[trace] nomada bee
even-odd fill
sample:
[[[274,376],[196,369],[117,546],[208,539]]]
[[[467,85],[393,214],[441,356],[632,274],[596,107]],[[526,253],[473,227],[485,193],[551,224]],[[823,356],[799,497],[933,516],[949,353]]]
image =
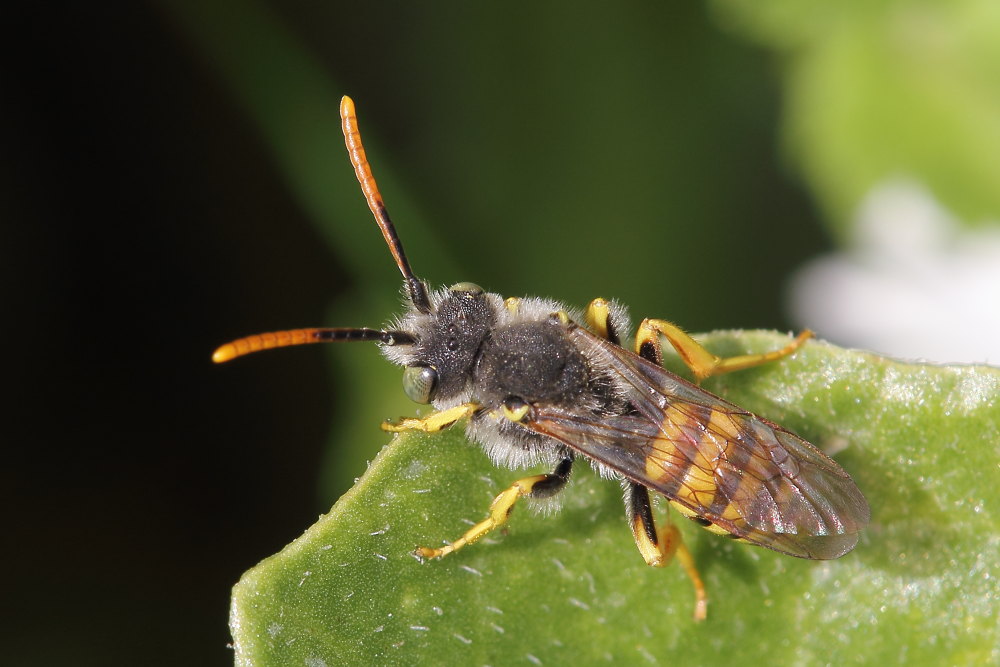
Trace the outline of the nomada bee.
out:
[[[768,353],[722,358],[715,356],[676,326],[664,320],[645,319],[637,329],[632,351],[622,346],[629,322],[625,308],[614,302],[595,298],[582,314],[545,298],[503,298],[467,281],[433,291],[413,274],[371,171],[360,136],[353,101],[344,96],[340,110],[346,145],[362,190],[403,279],[407,310],[385,328],[307,328],[248,336],[221,346],[212,357],[217,363],[265,349],[317,342],[375,341],[389,360],[403,367],[402,389],[413,401],[434,406],[431,415],[381,425],[386,431],[438,431],[464,420],[468,437],[480,444],[495,464],[514,468],[547,463],[553,472],[520,478],[493,500],[487,517],[451,543],[438,548],[418,547],[414,553],[423,559],[440,558],[469,545],[505,523],[519,497],[546,498],[566,486],[575,460],[582,456],[603,475],[619,479],[624,488],[627,517],[639,552],[650,566],[665,566],[676,554],[695,585],[695,619],[705,619],[708,595],[676,526],[669,522],[657,531],[649,492],[664,496],[681,513],[712,532],[804,559],[834,559],[852,550],[871,515],[866,500],[848,474],[828,456],[794,434],[693,384],[662,368],[661,336],[674,347],[697,380],[778,360],[795,352],[812,334],[806,330],[785,347]]]

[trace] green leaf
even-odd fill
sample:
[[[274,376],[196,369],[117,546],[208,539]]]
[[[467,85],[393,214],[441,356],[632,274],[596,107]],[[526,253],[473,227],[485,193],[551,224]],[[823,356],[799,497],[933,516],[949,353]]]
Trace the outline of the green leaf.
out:
[[[439,561],[421,563],[409,554],[416,545],[437,546],[485,516],[491,498],[521,474],[492,466],[477,446],[466,441],[460,428],[434,435],[405,434],[384,448],[355,486],[295,542],[246,573],[234,590],[231,623],[239,665],[434,664],[541,664],[666,661],[701,664],[880,664],[996,664],[1000,653],[997,631],[1000,551],[998,448],[1000,441],[1000,370],[987,367],[952,367],[909,364],[811,342],[795,358],[708,381],[705,387],[790,428],[830,451],[853,477],[872,505],[872,521],[856,550],[835,562],[804,561],[720,538],[684,521],[681,526],[711,596],[708,621],[694,623],[692,586],[680,567],[649,568],[642,562],[624,520],[620,487],[579,466],[557,513],[538,512],[522,500],[505,529]],[[766,332],[716,333],[705,339],[711,349],[726,354],[774,349],[788,339]]]

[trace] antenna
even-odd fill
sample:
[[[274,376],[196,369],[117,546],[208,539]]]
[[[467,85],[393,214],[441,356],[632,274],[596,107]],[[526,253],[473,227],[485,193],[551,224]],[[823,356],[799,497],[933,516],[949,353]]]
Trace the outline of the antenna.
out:
[[[415,340],[412,335],[399,331],[388,331],[365,328],[304,328],[290,330],[257,334],[234,340],[217,348],[212,357],[213,362],[222,363],[255,352],[283,347],[314,343],[338,342],[376,341],[387,345],[412,344]]]
[[[397,234],[386,209],[380,192],[371,170],[357,124],[354,102],[350,97],[344,96],[341,101],[340,112],[345,143],[358,180],[364,195],[394,259],[404,279],[408,295],[414,308],[423,313],[430,313],[430,305],[425,286],[412,272]]]
[[[351,161],[365,197],[393,257],[403,277],[408,296],[414,308],[423,313],[430,313],[430,303],[425,286],[412,272],[395,229],[389,217],[366,156],[357,124],[354,104],[350,97],[344,96],[341,101],[340,112],[345,142]],[[402,331],[389,331],[366,328],[305,328],[257,334],[235,340],[221,346],[214,352],[212,358],[215,363],[222,363],[255,352],[283,347],[315,343],[338,342],[374,341],[389,345],[412,344],[417,341],[412,335]]]

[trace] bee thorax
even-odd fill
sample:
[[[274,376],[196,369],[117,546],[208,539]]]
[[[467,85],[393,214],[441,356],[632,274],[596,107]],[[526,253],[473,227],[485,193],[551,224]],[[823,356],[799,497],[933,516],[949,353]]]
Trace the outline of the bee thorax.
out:
[[[497,328],[484,343],[474,374],[477,399],[487,405],[496,405],[510,397],[517,397],[529,403],[543,403],[559,405],[570,405],[577,401],[588,388],[589,371],[586,359],[564,334],[562,328],[545,322],[524,322]]]

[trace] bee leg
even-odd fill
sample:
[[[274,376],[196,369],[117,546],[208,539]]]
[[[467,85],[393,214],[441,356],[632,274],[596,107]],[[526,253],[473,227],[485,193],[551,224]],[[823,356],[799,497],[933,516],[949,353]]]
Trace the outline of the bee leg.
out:
[[[410,430],[416,430],[426,432],[436,432],[451,426],[458,421],[471,415],[482,406],[476,403],[470,402],[445,410],[436,412],[421,418],[403,418],[398,423],[384,422],[380,426],[384,431],[399,432]]]
[[[596,335],[606,339],[615,344],[620,346],[620,333],[614,324],[611,312],[612,304],[605,299],[601,298],[596,298],[589,303],[585,315],[585,320],[588,328]]]
[[[451,543],[440,548],[418,547],[413,553],[421,558],[440,558],[478,540],[485,535],[506,523],[518,499],[523,496],[538,498],[546,498],[555,494],[565,486],[569,478],[574,458],[569,456],[561,460],[552,473],[535,475],[517,480],[508,488],[502,492],[492,501],[487,518],[473,526],[458,539]]]
[[[695,592],[694,620],[700,621],[707,617],[707,593],[692,556],[683,541],[679,530],[672,522],[668,522],[660,531],[656,530],[649,493],[646,487],[629,481],[627,491],[627,508],[630,524],[637,547],[647,564],[654,567],[662,567],[667,565],[675,555],[693,584]]]
[[[662,365],[662,353],[658,335],[663,335],[671,344],[699,381],[711,376],[752,367],[780,359],[792,354],[807,340],[814,335],[810,330],[803,330],[791,343],[780,349],[760,354],[741,355],[725,358],[714,355],[674,324],[664,320],[646,319],[641,324],[636,334],[635,349],[636,353],[653,362]]]

